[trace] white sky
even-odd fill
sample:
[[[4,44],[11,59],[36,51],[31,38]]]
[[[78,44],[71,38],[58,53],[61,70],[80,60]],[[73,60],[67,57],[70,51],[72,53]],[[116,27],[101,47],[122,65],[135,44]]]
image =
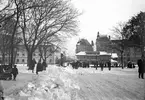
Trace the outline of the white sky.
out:
[[[75,54],[75,50],[76,44],[79,38],[84,38],[88,39],[89,43],[92,39],[95,43],[95,41],[97,34],[98,30],[100,33],[101,34],[105,34],[113,36],[111,34],[110,28],[111,30],[114,25],[115,27],[118,22],[124,22],[128,21],[131,17],[132,16],[140,12],[141,11],[145,11],[145,0],[72,0],[72,2],[77,9],[81,11],[79,12],[83,11],[83,13],[79,18],[79,26],[80,32],[78,32],[79,37],[75,37],[71,39],[67,42],[66,47],[68,49],[67,53],[71,54],[69,55],[73,55]],[[6,3],[7,0],[0,0],[1,1],[3,1],[3,3]],[[0,7],[1,9],[1,5]]]
[[[124,22],[128,21],[131,17],[132,16],[140,12],[141,11],[145,11],[145,0],[72,0],[75,7],[81,11],[85,12],[79,18],[80,23],[79,24],[79,30],[80,28],[79,36],[74,38],[70,39],[67,46],[68,46],[68,52],[72,54],[70,55],[74,54],[76,42],[77,42],[79,38],[84,38],[88,39],[89,42],[92,40],[94,40],[94,43],[97,35],[98,30],[101,34],[111,35],[112,37],[111,33],[110,28],[111,30],[114,25],[115,27],[118,22]]]

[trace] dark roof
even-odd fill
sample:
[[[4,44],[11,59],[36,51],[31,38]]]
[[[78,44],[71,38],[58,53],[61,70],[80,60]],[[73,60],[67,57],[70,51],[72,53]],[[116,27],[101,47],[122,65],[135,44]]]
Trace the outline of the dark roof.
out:
[[[77,44],[82,45],[91,45],[88,41],[87,39],[82,39],[80,40],[79,40]]]
[[[134,42],[127,39],[122,39],[124,40],[111,40],[112,43],[119,44],[124,44],[125,46],[132,47],[136,45],[133,43]]]
[[[103,35],[99,36],[98,40],[101,41],[110,41],[110,39],[106,36],[108,35]]]

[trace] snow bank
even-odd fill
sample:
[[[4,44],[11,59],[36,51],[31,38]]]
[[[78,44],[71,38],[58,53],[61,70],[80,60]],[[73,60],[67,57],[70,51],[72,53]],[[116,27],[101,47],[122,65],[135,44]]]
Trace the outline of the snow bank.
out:
[[[80,88],[77,82],[77,76],[75,74],[75,69],[74,72],[72,68],[65,68],[54,66],[49,66],[46,71],[40,73],[37,77],[33,82],[29,82],[25,87],[16,93],[15,94],[11,94],[10,96],[5,98],[5,100],[81,100],[78,95],[78,90],[79,92]]]

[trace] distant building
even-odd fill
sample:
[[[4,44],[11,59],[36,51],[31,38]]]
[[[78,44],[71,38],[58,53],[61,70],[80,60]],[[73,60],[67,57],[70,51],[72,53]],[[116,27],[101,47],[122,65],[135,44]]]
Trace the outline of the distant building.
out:
[[[100,35],[100,33],[98,32],[96,40],[96,51],[101,52],[99,51],[104,51],[110,53],[111,52],[111,48],[110,47],[111,43],[110,36],[108,38],[107,35]]]
[[[16,50],[15,59],[15,63],[18,64],[27,64],[27,52],[24,45],[19,45],[18,48],[17,52]],[[56,53],[51,53],[47,59],[46,58],[46,63],[51,64],[52,64],[56,63],[56,59],[60,58],[60,53],[58,52],[54,52]],[[36,62],[38,62],[40,58],[40,53],[38,49],[36,49],[32,56],[32,58],[35,58]],[[10,59],[9,55],[5,55],[5,62],[7,65],[10,61]],[[0,52],[0,59],[2,62],[2,55]],[[50,53],[49,51],[48,53]]]
[[[92,45],[94,44],[91,45],[88,41],[87,39],[82,39],[78,41],[76,45],[76,53],[78,53],[82,51],[93,51],[93,46]]]
[[[124,49],[123,56],[124,65],[126,65],[128,62],[129,61],[136,63],[137,61],[141,56],[141,52],[139,48],[135,47],[134,46],[133,42],[126,40],[112,40],[111,41],[110,36],[104,35],[100,35],[99,31],[97,34],[96,41],[95,45],[93,41],[91,41],[91,45],[86,39],[83,39],[79,40],[76,46],[76,55],[78,60],[87,61],[91,62],[92,61],[99,61],[99,62],[101,61],[106,62],[110,60],[110,61],[114,59],[118,61],[118,63],[121,63],[121,54],[120,49],[121,51],[121,46],[120,46],[122,41],[123,41],[125,45],[126,45]],[[115,58],[114,56],[115,54]]]
[[[120,52],[121,48],[121,44],[122,45],[125,44],[123,52],[123,59],[125,66],[128,62],[129,61],[136,63],[139,58],[141,58],[141,52],[139,48],[135,47],[133,42],[129,41],[126,39],[122,40],[111,40],[112,52],[113,53],[117,53],[118,57],[118,60],[120,63],[121,59],[121,50]],[[125,42],[122,44],[121,43],[121,42]]]
[[[104,40],[102,39],[104,38],[99,38],[97,41],[101,42],[99,44],[101,49],[102,49],[103,48],[104,52],[100,51],[102,50],[98,51],[98,49],[96,48],[98,45],[97,43],[97,45],[93,43],[95,42],[91,41],[91,45],[86,39],[83,39],[79,40],[76,46],[76,55],[78,60],[86,62],[84,61],[86,61],[90,63],[95,62],[104,62],[104,63],[108,62],[111,57],[111,55],[109,53],[105,52],[105,47],[102,46],[103,47],[101,48],[101,45],[104,45],[105,43],[105,42],[108,43],[108,40],[107,42]]]

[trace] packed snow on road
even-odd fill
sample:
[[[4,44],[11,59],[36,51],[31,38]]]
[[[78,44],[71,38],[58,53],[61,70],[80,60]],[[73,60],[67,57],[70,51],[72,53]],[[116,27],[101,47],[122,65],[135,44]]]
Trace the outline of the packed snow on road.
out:
[[[48,66],[46,71],[41,72],[37,75],[31,71],[27,70],[26,66],[23,65],[18,67],[20,73],[18,77],[17,81],[11,81],[3,82],[5,86],[5,100],[144,100],[145,93],[144,88],[145,84],[144,83],[144,79],[139,79],[138,77],[138,73],[137,68],[131,69],[123,68],[125,69],[117,68],[112,68],[109,72],[108,68],[104,68],[103,72],[99,67],[97,70],[94,68],[82,68],[74,69],[70,66],[66,67],[59,67],[54,65],[50,65]],[[10,86],[6,85],[5,83],[9,84]],[[14,87],[10,85],[15,84]]]

